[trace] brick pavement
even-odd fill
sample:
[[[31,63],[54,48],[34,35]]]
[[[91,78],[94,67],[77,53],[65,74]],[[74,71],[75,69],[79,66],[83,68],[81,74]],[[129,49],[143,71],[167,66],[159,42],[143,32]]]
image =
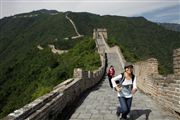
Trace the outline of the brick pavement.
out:
[[[119,105],[116,92],[112,90],[109,86],[108,80],[107,76],[106,76],[99,85],[98,85],[89,92],[79,101],[78,106],[70,117],[70,120],[117,120],[120,119],[116,117],[116,109]],[[134,97],[133,96],[133,101],[129,120],[178,120],[175,116],[168,111],[167,111],[150,97],[150,96],[145,95],[139,91],[138,91]],[[108,60],[108,65],[115,65],[116,75],[122,72],[122,68],[120,67],[117,55],[114,53],[109,53],[107,54]]]

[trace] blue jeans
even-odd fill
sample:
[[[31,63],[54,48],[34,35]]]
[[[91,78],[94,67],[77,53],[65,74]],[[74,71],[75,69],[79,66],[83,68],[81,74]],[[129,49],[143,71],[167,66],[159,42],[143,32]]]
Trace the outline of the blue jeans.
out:
[[[118,109],[121,114],[122,112],[122,118],[125,118],[126,119],[129,112],[130,112],[132,100],[132,96],[131,98],[119,97],[118,96],[119,102],[121,107]]]

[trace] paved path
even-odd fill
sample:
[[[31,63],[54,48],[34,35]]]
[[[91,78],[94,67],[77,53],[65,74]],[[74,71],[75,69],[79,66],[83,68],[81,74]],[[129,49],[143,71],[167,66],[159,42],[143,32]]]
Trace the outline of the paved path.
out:
[[[119,105],[116,93],[109,86],[108,80],[106,76],[101,83],[90,91],[89,93],[85,94],[83,98],[79,101],[78,106],[70,117],[70,120],[117,120],[116,114],[116,107]],[[133,100],[131,112],[131,118],[128,120],[179,120],[173,116],[170,112],[166,111],[159,105],[148,96],[145,95],[139,91],[138,91],[134,97]],[[107,54],[108,60],[108,65],[115,65],[116,75],[122,72],[122,68],[119,67],[119,62],[116,54],[114,53],[109,53]]]

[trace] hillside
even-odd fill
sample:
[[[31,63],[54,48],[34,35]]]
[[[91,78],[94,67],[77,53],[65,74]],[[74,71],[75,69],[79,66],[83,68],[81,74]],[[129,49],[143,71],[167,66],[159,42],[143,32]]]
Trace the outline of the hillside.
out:
[[[66,13],[74,21],[79,32],[79,33],[87,36],[92,37],[92,33],[94,28],[107,28],[108,32],[108,43],[112,45],[117,44],[123,49],[125,57],[130,61],[134,62],[138,60],[144,60],[153,57],[157,58],[160,64],[159,66],[161,74],[165,74],[172,73],[172,53],[173,49],[180,47],[180,36],[179,32],[174,31],[170,31],[159,25],[151,22],[142,17],[130,17],[112,16],[108,15],[102,16],[90,13],[83,12],[81,13],[68,12],[64,13],[53,10],[50,11],[46,10],[40,10],[38,11],[34,11],[29,13],[19,14],[15,16],[10,17],[2,19],[1,18],[0,29],[3,29],[1,33],[0,46],[0,60],[9,59],[9,61],[12,56],[13,52],[12,48],[16,49],[19,46],[29,48],[37,44],[46,45],[49,43],[53,43],[60,49],[66,49],[70,48],[80,41],[82,39],[72,40],[66,40],[62,38],[68,38],[71,36],[75,36],[76,34],[71,24],[65,17]],[[28,17],[30,15],[34,15],[38,15],[33,17],[32,16]],[[25,37],[28,40],[23,41]],[[14,27],[18,24],[18,28]],[[19,49],[20,54],[22,50]],[[25,15],[27,17],[21,17]],[[23,34],[17,34],[21,32]],[[9,36],[3,36],[7,34]],[[14,38],[17,41],[13,41]]]
[[[156,23],[151,22],[142,17],[129,17],[113,16],[107,15],[103,16],[87,13],[83,12],[85,13],[70,13],[69,15],[72,19],[77,25],[78,30],[83,34],[86,35],[91,35],[93,28],[97,28],[99,27],[103,28],[107,28],[108,32],[108,38],[109,36],[108,43],[111,45],[115,44],[119,45],[123,52],[125,57],[128,61],[135,62],[141,60],[145,60],[151,57],[154,57],[158,59],[159,63],[159,72],[162,74],[168,74],[173,72],[172,65],[172,59],[173,49],[179,48],[180,46],[180,33],[175,31],[171,31],[164,28],[164,27],[160,26]]]
[[[180,24],[170,23],[157,23],[160,25],[167,29],[167,30],[178,31],[180,32]]]
[[[56,85],[65,80],[72,77],[74,68],[82,68],[86,70],[93,70],[97,69],[100,65],[100,61],[99,54],[95,52],[95,42],[92,40],[86,38],[81,42],[77,44],[74,48],[69,50],[69,52],[61,55],[53,54],[49,48],[40,51],[39,49],[33,48],[24,55],[14,61],[9,65],[4,66],[0,68],[1,72],[0,77],[0,115],[1,117],[16,109],[21,107],[26,104],[38,97],[39,97],[48,92]]]
[[[65,13],[57,13],[52,15],[50,11],[34,11],[31,13],[20,14],[15,17],[15,16],[4,18],[0,20],[0,86],[0,118],[30,102],[40,96],[50,91],[55,86],[68,78],[72,77],[74,68],[78,67],[82,68],[86,70],[92,70],[97,69],[100,65],[100,60],[99,55],[96,51],[95,41],[88,37],[81,38],[72,40],[72,39],[67,40],[63,38],[74,36],[76,35],[72,26],[69,21],[65,17]],[[61,55],[53,54],[48,46],[50,44],[54,44],[57,49],[68,50],[69,52]],[[37,47],[39,45],[44,49],[40,51]],[[39,15],[33,16],[35,13]]]
[[[147,59],[151,57],[157,58],[160,64],[159,66],[161,74],[165,74],[172,73],[172,55],[173,49],[180,47],[180,33],[178,32],[167,30],[163,27],[155,23],[150,22],[142,17],[132,17],[110,16],[111,15],[102,16],[90,13],[82,13],[66,12],[64,13],[53,10],[41,10],[28,13],[19,14],[17,15],[0,19],[0,97],[0,117],[2,117],[49,91],[56,85],[66,79],[72,77],[73,67],[81,67],[87,70],[93,70],[100,66],[99,56],[96,52],[95,43],[90,37],[92,37],[93,28],[107,28],[109,39],[106,41],[111,45],[119,45],[122,50],[125,57],[128,61],[134,62]],[[72,25],[65,17],[67,13],[69,17],[73,20],[80,34],[85,35],[85,37],[76,39],[71,39],[72,36],[77,36]],[[53,44],[58,49],[65,50],[69,50],[69,52],[61,55],[53,54],[48,46],[49,44]],[[36,49],[38,45],[42,46],[43,50]]]

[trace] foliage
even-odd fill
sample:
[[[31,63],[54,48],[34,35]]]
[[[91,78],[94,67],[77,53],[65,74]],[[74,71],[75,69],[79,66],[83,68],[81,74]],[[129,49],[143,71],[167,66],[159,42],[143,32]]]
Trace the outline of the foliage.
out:
[[[85,38],[73,48],[68,51],[70,52],[60,55],[53,54],[49,48],[45,48],[44,50],[40,50],[35,47],[31,49],[24,56],[23,54],[19,55],[19,59],[10,61],[13,63],[5,65],[0,68],[1,73],[0,78],[0,114],[1,118],[14,110],[19,108],[33,100],[52,90],[53,87],[65,80],[73,76],[73,70],[75,67],[82,68],[86,70],[92,70],[97,69],[100,65],[100,61],[99,54],[95,52],[95,41],[88,38]]]
[[[92,37],[93,29],[96,28],[107,28],[108,35],[109,39],[107,41],[111,46],[118,45],[121,49],[125,57],[128,61],[135,62],[141,60],[145,60],[151,57],[157,58],[159,62],[159,70],[161,74],[173,73],[172,64],[172,50],[180,47],[180,36],[179,32],[167,30],[155,23],[148,21],[142,17],[131,17],[111,16],[107,15],[103,16],[84,12],[82,13],[67,12],[63,13],[55,11],[41,10],[39,11],[34,11],[30,13],[25,13],[10,17],[6,17],[0,20],[0,97],[0,118],[28,103],[38,97],[50,91],[55,86],[68,78],[72,77],[74,68],[80,67],[86,70],[92,70],[97,69],[100,65],[100,60],[99,56],[95,51],[95,42],[88,37]],[[84,35],[87,37],[74,40],[70,39],[68,40],[63,38],[70,38],[77,35],[76,34],[72,25],[64,16],[68,13],[68,15],[75,23],[79,33]],[[51,50],[48,47],[49,44],[54,44],[57,49],[66,50],[70,51],[61,55],[52,54]],[[42,50],[37,49],[38,44],[45,48]],[[31,15],[38,15],[33,17],[26,17]]]
[[[84,33],[82,34],[88,35],[92,35],[93,29],[94,28],[106,28],[108,33],[108,38],[109,36],[108,42],[111,46],[116,44],[117,45],[122,49],[123,49],[123,53],[127,61],[135,62],[139,60],[145,60],[152,57],[157,58],[159,63],[159,72],[162,74],[166,74],[173,73],[173,66],[172,68],[173,63],[172,62],[173,50],[180,47],[180,36],[179,32],[178,32],[167,30],[159,25],[151,22],[142,17],[129,17],[113,16],[107,15],[103,16],[87,13],[69,13],[69,15],[75,23],[78,23],[78,29]]]

